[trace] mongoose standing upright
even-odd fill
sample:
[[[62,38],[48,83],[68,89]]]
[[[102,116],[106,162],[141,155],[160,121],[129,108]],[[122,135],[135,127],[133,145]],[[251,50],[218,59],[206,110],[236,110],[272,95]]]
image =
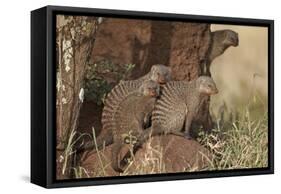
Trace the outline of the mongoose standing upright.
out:
[[[193,120],[196,116],[201,106],[205,99],[214,94],[218,93],[216,86],[212,78],[205,76],[201,76],[195,80],[189,81],[173,81],[168,83],[163,87],[163,91],[161,95],[157,101],[154,109],[152,113],[152,124],[151,128],[146,129],[142,135],[138,138],[139,142],[136,144],[136,148],[140,146],[151,136],[152,136],[164,133],[167,134],[174,134],[186,137],[187,139],[191,138],[190,134],[190,130],[191,124]]]
[[[127,138],[128,139],[135,139],[144,131],[145,122],[148,122],[150,116],[155,104],[156,99],[159,95],[160,88],[159,84],[151,80],[143,82],[138,91],[130,93],[120,104],[116,110],[115,114],[113,116],[111,123],[111,127],[113,134],[113,140],[114,142],[112,150],[112,165],[113,169],[119,172],[123,172],[124,165],[122,165],[122,156],[119,155],[119,153]]]
[[[226,49],[230,47],[230,46],[234,46],[234,47],[238,46],[239,42],[238,33],[235,32],[231,30],[220,30],[212,32],[211,33],[211,45],[207,57],[205,65],[206,65],[205,68],[202,68],[204,72],[203,74],[209,76],[211,76],[210,69],[211,64],[213,60],[224,53]]]

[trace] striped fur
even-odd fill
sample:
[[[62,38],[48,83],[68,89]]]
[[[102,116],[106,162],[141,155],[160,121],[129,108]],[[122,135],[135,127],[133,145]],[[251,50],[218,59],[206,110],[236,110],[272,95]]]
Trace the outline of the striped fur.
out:
[[[114,170],[122,172],[123,168],[122,161],[124,160],[120,157],[119,153],[123,146],[125,137],[131,137],[136,138],[143,133],[146,118],[150,115],[154,107],[156,99],[155,97],[147,96],[146,95],[143,90],[139,90],[142,85],[140,85],[136,82],[131,81],[127,82],[123,82],[118,85],[112,91],[108,97],[106,102],[110,104],[106,104],[102,117],[103,125],[104,129],[112,131],[113,139],[115,145],[112,150],[112,162],[111,164]],[[114,101],[116,104],[112,105]],[[159,94],[159,87],[158,92]],[[115,102],[118,101],[118,103]]]
[[[156,127],[165,129],[165,132],[174,131],[178,131],[182,129],[184,124],[187,107],[186,103],[187,93],[185,92],[188,86],[187,81],[171,81],[173,82],[169,82],[163,87],[162,94],[158,100],[157,101],[154,109],[152,113],[152,127]]]
[[[115,129],[115,127],[114,116],[117,111],[118,107],[119,107],[121,102],[123,102],[125,98],[134,93],[138,92],[138,90],[141,85],[142,81],[136,80],[134,81],[123,81],[116,85],[108,95],[105,101],[104,108],[102,114],[102,125],[104,130],[109,130],[111,131]]]

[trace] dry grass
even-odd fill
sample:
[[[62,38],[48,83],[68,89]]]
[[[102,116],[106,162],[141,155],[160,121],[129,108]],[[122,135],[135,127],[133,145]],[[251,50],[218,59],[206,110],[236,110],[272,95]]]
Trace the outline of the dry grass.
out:
[[[221,119],[217,119],[217,125],[209,135],[200,131],[197,141],[209,150],[210,150],[213,155],[212,159],[209,158],[201,153],[199,153],[198,157],[205,157],[208,162],[208,168],[200,169],[195,166],[192,167],[186,166],[186,172],[213,170],[241,169],[252,168],[260,168],[268,166],[268,115],[266,111],[257,118],[250,113],[248,107],[242,111],[235,114],[238,116],[236,118],[228,117],[232,120],[225,121],[221,121]],[[160,146],[158,147],[153,147],[149,146],[141,163],[134,167],[134,174],[146,174],[165,173],[165,164],[163,161],[163,151]],[[129,175],[126,171],[121,175]],[[132,172],[128,166],[128,168],[131,175]]]
[[[217,118],[217,123],[215,128],[211,133],[207,134],[203,132],[200,132],[196,140],[203,146],[210,150],[213,155],[212,160],[200,152],[197,157],[206,157],[208,163],[208,167],[203,169],[198,168],[195,166],[192,167],[188,166],[185,168],[187,172],[202,171],[236,169],[257,168],[268,167],[268,117],[267,111],[257,117],[255,112],[249,112],[249,106],[236,114],[236,118],[229,116],[227,121],[222,121],[221,118]],[[134,165],[134,157],[123,174],[121,172],[121,176],[132,175],[149,174],[166,173],[165,164],[163,158],[163,149],[160,145],[152,147],[150,143],[146,143],[146,151],[141,161]],[[94,173],[98,176],[107,176],[102,167],[98,172]],[[104,162],[103,166],[110,165],[104,161],[104,156],[99,156],[102,158],[99,162]],[[85,174],[87,174],[86,169],[78,169]],[[101,155],[103,154],[103,151],[99,151]],[[81,176],[77,176],[78,179]]]
[[[209,160],[209,166],[206,170],[218,170],[233,169],[256,168],[268,167],[268,119],[267,112],[259,118],[253,118],[251,114],[247,108],[238,114],[238,118],[233,121],[229,121],[221,123],[222,124],[217,123],[217,127],[213,130],[211,134],[206,134],[200,133],[198,140],[201,144],[205,146],[213,153],[214,157],[212,160]]]
[[[253,118],[247,107],[245,110],[240,112],[235,120],[221,121],[218,118],[216,127],[209,135],[200,131],[197,141],[213,153],[213,158],[211,159],[206,156],[199,154],[200,157],[206,157],[209,164],[207,168],[202,169],[186,166],[186,172],[216,170],[237,169],[256,168],[268,167],[268,117],[266,112],[258,118]],[[127,168],[121,175],[123,176],[128,175],[132,175],[166,173],[165,164],[163,161],[163,151],[161,145],[152,147],[148,142],[146,150],[147,150],[141,163],[134,165],[134,158],[129,164]],[[99,155],[97,163],[102,167],[96,172],[89,173],[86,169],[80,166],[73,168],[75,178],[82,178],[94,176],[97,177],[101,177],[108,176],[105,170],[110,164],[107,161],[103,151],[98,151],[97,154]]]
[[[152,143],[151,139],[149,139],[146,145],[146,153],[145,151],[144,156],[141,161],[142,162],[138,162],[138,165],[134,165],[135,158],[132,158],[129,164],[125,170],[121,175],[125,176],[126,175],[130,175],[153,174],[162,173],[166,172],[165,165],[163,158],[163,147],[159,145],[155,146],[152,146],[151,143]]]

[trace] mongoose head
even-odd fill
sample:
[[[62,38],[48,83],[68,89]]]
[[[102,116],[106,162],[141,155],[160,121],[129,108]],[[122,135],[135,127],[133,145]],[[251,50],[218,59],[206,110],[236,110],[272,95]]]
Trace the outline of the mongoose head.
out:
[[[152,80],[150,80],[143,82],[143,83],[140,88],[140,91],[144,96],[157,97],[160,95],[160,88],[159,84]]]
[[[171,81],[171,68],[164,65],[158,64],[157,65],[153,65],[151,68],[151,75],[150,79],[160,84],[164,84],[168,82],[169,81]]]
[[[226,47],[233,46],[235,47],[238,46],[239,42],[238,33],[235,32],[231,30],[224,30],[223,33],[224,31],[224,36],[223,43]]]
[[[196,80],[196,84],[198,89],[201,94],[210,95],[208,96],[215,94],[219,93],[218,92],[218,88],[217,90],[216,85],[214,81],[211,77],[205,76],[201,76]]]

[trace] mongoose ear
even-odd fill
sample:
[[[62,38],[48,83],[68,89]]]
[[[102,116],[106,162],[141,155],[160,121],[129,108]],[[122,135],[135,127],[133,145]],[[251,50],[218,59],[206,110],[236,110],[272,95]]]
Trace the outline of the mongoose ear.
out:
[[[171,75],[172,71],[171,67],[167,66],[167,69],[170,75]]]
[[[155,72],[156,70],[156,65],[153,65],[151,68],[151,72]]]
[[[204,79],[205,76],[201,76],[197,78],[196,83],[198,87],[203,83]]]
[[[143,94],[144,92],[144,87],[145,86],[141,85],[138,90],[139,93]]]

